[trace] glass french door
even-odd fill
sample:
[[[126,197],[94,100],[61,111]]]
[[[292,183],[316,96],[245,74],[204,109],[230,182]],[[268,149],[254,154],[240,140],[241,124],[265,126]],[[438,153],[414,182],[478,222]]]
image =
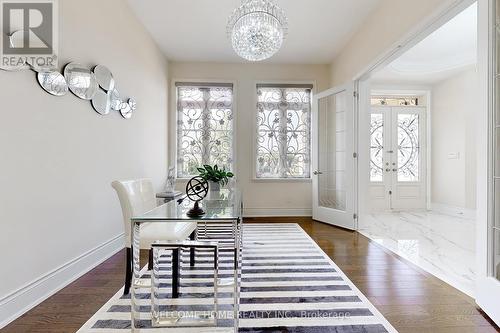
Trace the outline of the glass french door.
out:
[[[396,209],[422,209],[426,207],[426,167],[425,142],[426,134],[425,107],[411,106],[372,106],[370,118],[370,185],[369,192],[371,208],[375,210]]]
[[[478,172],[477,229],[477,254],[478,270],[476,276],[476,302],[496,324],[500,326],[500,0],[479,0],[478,5],[478,51],[480,82],[480,106],[477,118],[479,124],[477,140]],[[486,159],[488,163],[483,164]]]
[[[493,162],[493,179],[492,204],[492,220],[490,232],[491,242],[490,252],[492,268],[491,273],[495,280],[500,282],[500,0],[496,0],[494,5],[495,9],[495,39],[494,43],[496,44],[495,66],[494,76],[495,78],[493,85],[495,93],[493,102],[494,108],[493,116],[492,116],[494,125],[492,146],[493,148],[493,158],[489,159]],[[498,308],[496,322],[500,323],[500,305]],[[497,290],[500,291],[499,285],[497,283]]]
[[[313,101],[312,126],[313,157],[312,161],[313,173],[312,179],[313,185],[313,219],[353,230],[356,228],[355,205],[355,189],[354,185],[356,173],[356,167],[354,151],[354,130],[355,126],[354,109],[354,84],[345,84],[315,95]]]

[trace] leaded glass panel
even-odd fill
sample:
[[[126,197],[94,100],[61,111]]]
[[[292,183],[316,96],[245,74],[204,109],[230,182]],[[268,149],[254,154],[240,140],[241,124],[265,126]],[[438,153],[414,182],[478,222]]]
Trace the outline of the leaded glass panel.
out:
[[[383,165],[384,143],[384,118],[383,114],[379,113],[371,113],[370,135],[370,139],[371,143],[370,150],[370,181],[375,182],[379,182],[383,181]]]
[[[419,124],[419,115],[411,113],[399,113],[397,116],[397,140],[398,147],[397,156],[398,164],[397,179],[401,182],[414,182],[419,181],[420,151]]]
[[[232,87],[212,85],[208,86],[192,84],[194,85],[183,85],[177,87],[177,177],[186,178],[198,174],[196,168],[204,164],[216,164],[227,169],[232,169],[233,159],[233,91]]]
[[[419,104],[419,98],[417,97],[400,97],[392,96],[388,97],[380,96],[372,96],[371,99],[371,105],[374,106],[418,106]]]
[[[256,178],[310,178],[310,141],[311,109],[311,91],[310,87],[264,86],[258,85],[257,90],[258,101],[257,106],[257,140],[256,163]]]

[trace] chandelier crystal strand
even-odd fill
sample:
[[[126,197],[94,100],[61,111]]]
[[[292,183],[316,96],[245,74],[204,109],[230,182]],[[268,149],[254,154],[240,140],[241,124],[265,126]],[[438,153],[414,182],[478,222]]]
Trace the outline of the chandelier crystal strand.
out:
[[[270,0],[246,0],[233,13],[229,18],[227,28],[227,32],[228,36],[231,40],[233,48],[239,56],[250,61],[260,61],[269,58],[279,51],[287,34],[287,19],[283,10]]]

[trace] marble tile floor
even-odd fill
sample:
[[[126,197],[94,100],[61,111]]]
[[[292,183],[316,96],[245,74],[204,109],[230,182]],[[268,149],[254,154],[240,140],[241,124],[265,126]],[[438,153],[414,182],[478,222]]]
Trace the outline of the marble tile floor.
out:
[[[463,218],[432,211],[415,211],[413,212],[385,212],[360,215],[359,224],[359,232],[381,245],[413,263],[470,296],[474,296],[475,264],[475,219]]]

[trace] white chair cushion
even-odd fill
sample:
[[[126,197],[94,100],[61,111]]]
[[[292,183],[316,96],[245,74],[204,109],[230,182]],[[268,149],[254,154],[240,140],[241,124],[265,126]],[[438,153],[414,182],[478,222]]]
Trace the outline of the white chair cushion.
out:
[[[151,246],[151,244],[158,240],[165,240],[170,241],[184,240],[188,238],[190,234],[196,230],[197,224],[196,222],[153,222],[141,225],[140,242],[140,249],[149,249]]]
[[[147,179],[136,179],[138,180],[116,181],[112,182],[112,186],[116,191],[118,195],[122,209],[125,235],[125,243],[126,247],[130,247],[130,238],[131,224],[130,219],[134,216],[140,215],[156,207],[156,200],[155,193],[152,182]],[[154,223],[142,224],[141,229],[141,249],[149,249],[151,243],[157,240],[185,240],[196,228],[196,222],[179,222],[175,223],[167,222],[156,222]]]

